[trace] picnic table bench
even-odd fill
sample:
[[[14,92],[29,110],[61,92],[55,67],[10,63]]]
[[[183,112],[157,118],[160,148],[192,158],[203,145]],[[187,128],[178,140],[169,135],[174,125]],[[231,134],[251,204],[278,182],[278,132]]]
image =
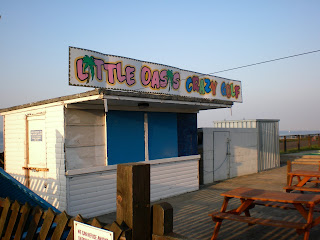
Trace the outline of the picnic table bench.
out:
[[[315,207],[320,201],[320,195],[311,194],[291,193],[290,194],[277,191],[272,191],[248,188],[238,188],[221,194],[224,198],[224,200],[220,212],[214,212],[209,215],[216,224],[211,240],[217,239],[218,233],[224,219],[248,223],[248,225],[252,225],[257,224],[269,226],[289,228],[297,229],[296,230],[298,234],[304,234],[304,240],[309,239],[310,229],[320,223],[320,217],[314,218]],[[296,209],[306,221],[304,222],[294,222],[271,219],[260,218],[252,217],[249,210],[255,207],[256,204],[266,206],[279,207],[283,209]],[[240,205],[237,209],[227,210],[228,203],[231,198],[236,198],[240,199]],[[240,216],[243,212],[245,216]]]
[[[283,188],[287,191],[285,192],[290,192],[294,190],[300,191],[302,193],[305,191],[316,192],[320,192],[320,188],[318,187],[320,182],[320,161],[318,161],[307,159],[299,159],[297,160],[291,161],[287,161],[287,184],[288,185]],[[292,170],[292,165],[294,164],[305,165],[312,165],[317,166],[318,170]],[[298,182],[297,184],[293,184],[293,178],[297,178]],[[308,182],[315,183],[314,185],[309,185],[311,184],[306,185]]]
[[[302,191],[300,192],[307,191],[316,192],[320,192],[320,188],[318,188],[318,183],[320,183],[320,171],[295,170],[287,173],[289,177],[289,181],[288,185],[283,188],[288,192],[295,190]],[[298,180],[298,184],[293,185],[293,179],[295,176]],[[315,185],[313,186],[306,186],[306,182],[307,184],[308,182],[315,183]],[[311,179],[316,178],[316,181]]]

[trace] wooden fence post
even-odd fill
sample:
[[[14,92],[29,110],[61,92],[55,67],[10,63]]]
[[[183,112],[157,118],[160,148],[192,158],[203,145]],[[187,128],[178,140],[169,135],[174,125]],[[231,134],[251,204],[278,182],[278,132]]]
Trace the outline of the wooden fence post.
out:
[[[298,151],[300,151],[300,135],[296,136],[298,137]]]
[[[172,206],[168,203],[167,202],[163,202],[163,203],[156,204],[152,206],[152,210],[153,226],[152,230],[154,235],[163,236],[173,232],[173,210]]]
[[[308,143],[310,149],[311,147],[311,135],[308,135]]]
[[[284,136],[284,152],[287,152],[287,138],[288,137]]]
[[[119,164],[117,167],[117,198],[116,196],[117,210],[116,219],[119,224],[125,222],[128,227],[132,229],[132,240],[147,240],[151,239],[151,222],[150,199],[150,164],[129,163],[131,164]]]
[[[292,165],[291,160],[287,160],[287,186],[289,186],[290,177],[288,173],[292,171]]]

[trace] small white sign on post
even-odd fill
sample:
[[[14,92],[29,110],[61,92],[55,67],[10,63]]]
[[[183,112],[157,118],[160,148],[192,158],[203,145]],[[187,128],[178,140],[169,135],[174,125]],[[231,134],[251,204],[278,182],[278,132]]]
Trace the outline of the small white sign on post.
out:
[[[74,221],[74,240],[114,240],[114,236],[113,232],[103,229],[91,226],[92,225],[85,224],[80,222]]]

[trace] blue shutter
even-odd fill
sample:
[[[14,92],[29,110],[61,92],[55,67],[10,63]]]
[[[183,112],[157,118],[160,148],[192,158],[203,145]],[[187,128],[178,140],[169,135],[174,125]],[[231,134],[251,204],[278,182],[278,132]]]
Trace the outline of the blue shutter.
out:
[[[177,129],[177,113],[148,113],[148,133],[149,155],[149,160],[152,160],[165,158],[178,157],[178,152]]]
[[[117,111],[109,111],[107,114],[107,143],[108,165],[112,165],[116,164],[134,162],[145,161],[144,129],[144,112]]]

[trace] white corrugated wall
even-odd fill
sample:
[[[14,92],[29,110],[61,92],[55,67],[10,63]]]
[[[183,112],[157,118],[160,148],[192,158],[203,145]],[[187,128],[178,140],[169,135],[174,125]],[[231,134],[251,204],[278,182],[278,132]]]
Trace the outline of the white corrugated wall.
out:
[[[68,177],[68,206],[67,213],[73,216],[79,214],[85,217],[92,217],[115,211],[116,207],[116,170],[110,170],[102,172],[95,172],[86,174],[71,176]]]
[[[155,164],[151,164],[151,178],[150,182],[151,186],[151,201],[155,201],[161,199],[172,196],[175,196],[184,193],[194,191],[199,189],[198,164],[198,160],[192,160],[188,161],[185,161],[169,163]]]
[[[110,169],[101,171],[83,172],[80,174],[74,173],[67,176],[68,190],[68,214],[73,215],[80,214],[86,217],[92,217],[112,212],[116,210],[116,166],[109,166]],[[155,201],[166,197],[173,196],[192,191],[199,190],[198,163],[200,156],[196,155],[197,156],[191,156],[172,159],[155,160],[147,162],[151,164],[150,169],[151,201]]]
[[[260,120],[262,121],[258,121],[258,131],[259,135],[258,144],[258,152],[259,150],[258,159],[258,169],[259,171],[263,171],[268,169],[275,168],[280,166],[279,141],[279,122],[277,121],[266,121]]]

